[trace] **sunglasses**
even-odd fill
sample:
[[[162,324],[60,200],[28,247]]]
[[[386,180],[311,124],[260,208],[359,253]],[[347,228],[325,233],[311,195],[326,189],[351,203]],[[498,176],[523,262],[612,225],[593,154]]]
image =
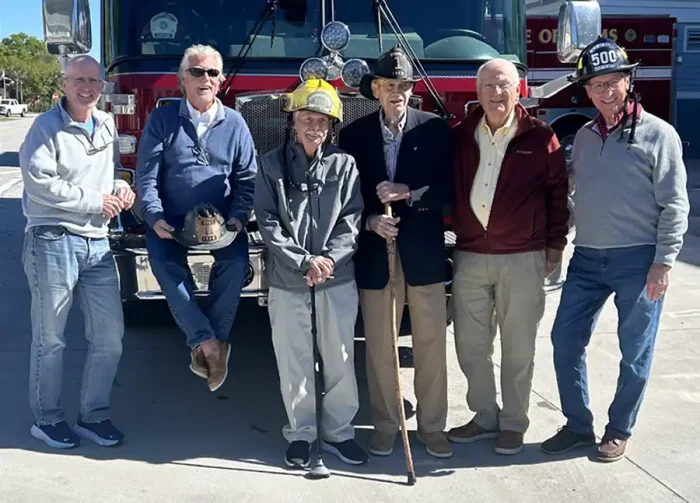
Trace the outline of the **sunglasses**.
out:
[[[193,67],[188,69],[189,72],[193,77],[198,78],[202,77],[206,73],[209,77],[215,78],[219,76],[221,72],[217,69],[213,68],[208,69],[204,69],[199,67]]]

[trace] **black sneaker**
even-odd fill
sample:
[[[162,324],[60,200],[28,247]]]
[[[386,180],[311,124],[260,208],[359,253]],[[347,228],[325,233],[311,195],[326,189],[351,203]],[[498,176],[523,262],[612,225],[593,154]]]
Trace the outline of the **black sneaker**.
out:
[[[287,449],[285,456],[285,464],[292,468],[304,468],[308,467],[310,460],[310,443],[305,441],[293,441]]]
[[[30,432],[33,437],[44,442],[52,448],[68,449],[76,447],[81,444],[81,439],[68,425],[64,420],[58,423],[47,425],[32,425]]]
[[[580,434],[572,431],[568,427],[564,426],[557,432],[558,433],[541,444],[541,450],[548,454],[560,454],[579,447],[585,447],[594,445],[596,442],[595,434]]]
[[[91,423],[78,422],[74,429],[76,433],[82,437],[90,440],[101,446],[109,447],[117,445],[122,443],[124,439],[123,433],[116,428],[109,419]]]
[[[326,441],[322,441],[322,450],[335,455],[344,462],[353,465],[360,465],[368,462],[368,456],[352,438],[343,442],[338,443]]]

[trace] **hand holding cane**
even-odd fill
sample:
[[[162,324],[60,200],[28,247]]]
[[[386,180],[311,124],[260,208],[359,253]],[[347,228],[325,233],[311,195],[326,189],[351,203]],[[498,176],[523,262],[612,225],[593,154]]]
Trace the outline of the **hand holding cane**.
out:
[[[395,267],[396,265],[395,238],[389,238],[387,241],[387,248],[389,268],[390,302],[391,304],[390,315],[392,335],[392,342],[394,357],[395,382],[396,392],[399,410],[402,439],[407,468],[407,481],[409,485],[415,485],[416,479],[406,422],[406,418],[400,379],[400,368],[398,348],[397,306],[396,301]],[[385,203],[385,213],[388,217],[392,218],[392,209],[390,203]]]

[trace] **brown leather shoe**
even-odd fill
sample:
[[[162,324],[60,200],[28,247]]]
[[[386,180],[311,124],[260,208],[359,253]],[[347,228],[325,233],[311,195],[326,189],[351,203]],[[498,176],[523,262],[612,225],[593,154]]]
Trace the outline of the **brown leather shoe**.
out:
[[[206,359],[200,347],[199,346],[191,351],[191,359],[190,370],[196,375],[202,378],[208,378],[209,374],[209,368],[208,370]]]
[[[396,435],[380,431],[374,430],[368,445],[368,451],[375,456],[389,456],[393,451]]]
[[[619,460],[624,457],[627,442],[628,441],[622,438],[613,436],[606,436],[604,435],[598,448],[597,453],[597,460],[605,462],[611,462]]]
[[[504,455],[513,455],[522,451],[524,434],[509,430],[504,430],[499,433],[495,448],[495,452]]]
[[[417,431],[417,439],[424,444],[425,444],[427,453],[434,457],[441,458],[447,458],[452,457],[453,453],[451,445],[445,433],[441,431],[428,433]]]
[[[448,437],[449,440],[456,443],[469,443],[487,439],[498,438],[499,432],[495,430],[488,430],[481,427],[473,420],[468,423],[459,427],[453,428],[449,430]]]
[[[214,356],[209,356],[205,358],[209,369],[208,384],[210,391],[217,391],[223,384],[227,377],[228,371],[228,363],[230,356],[231,348],[229,342],[222,341],[220,344],[220,349],[218,357]]]

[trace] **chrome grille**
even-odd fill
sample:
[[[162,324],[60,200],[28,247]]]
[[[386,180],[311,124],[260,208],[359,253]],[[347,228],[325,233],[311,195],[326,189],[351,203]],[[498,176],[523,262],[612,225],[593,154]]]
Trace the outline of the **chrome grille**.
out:
[[[271,150],[281,146],[283,142],[287,120],[287,115],[283,110],[286,94],[280,93],[245,96],[241,96],[236,99],[235,109],[241,113],[251,132],[258,155],[262,155]],[[365,98],[360,95],[340,95],[343,103],[343,122],[337,126],[336,133],[357,119],[374,112],[379,108],[379,103]],[[410,104],[414,106],[420,106],[420,102],[416,99]],[[336,137],[334,143],[338,142]]]

